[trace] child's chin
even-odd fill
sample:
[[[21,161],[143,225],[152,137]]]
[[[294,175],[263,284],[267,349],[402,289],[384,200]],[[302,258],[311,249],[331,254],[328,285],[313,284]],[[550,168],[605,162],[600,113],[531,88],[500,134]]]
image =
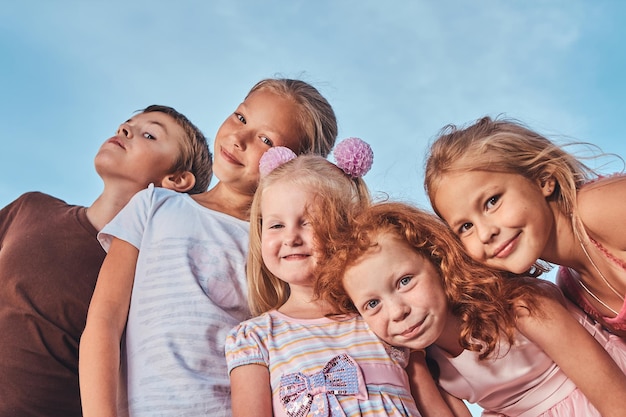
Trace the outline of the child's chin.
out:
[[[506,272],[510,272],[519,275],[528,273],[528,272],[531,268],[533,264],[527,265],[529,264],[518,264],[516,265],[512,265],[506,268],[502,268],[502,271]]]

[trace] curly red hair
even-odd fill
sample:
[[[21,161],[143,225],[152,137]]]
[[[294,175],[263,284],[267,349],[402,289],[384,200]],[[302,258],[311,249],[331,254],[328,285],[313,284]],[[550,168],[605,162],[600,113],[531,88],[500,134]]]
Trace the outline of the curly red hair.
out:
[[[435,215],[402,203],[385,202],[375,204],[356,214],[350,225],[342,230],[334,230],[322,222],[317,222],[318,244],[324,254],[324,261],[320,266],[316,290],[317,295],[331,304],[338,313],[342,314],[358,312],[356,308],[345,291],[342,280],[345,271],[353,265],[375,245],[378,237],[383,233],[389,233],[405,241],[418,253],[432,262],[440,276],[451,312],[461,320],[460,344],[465,349],[479,352],[482,360],[494,352],[503,336],[512,344],[515,331],[515,307],[521,299],[524,306],[534,306],[533,299],[521,288],[532,287],[542,293],[538,280],[503,275],[482,265],[469,257],[456,237],[444,223]]]

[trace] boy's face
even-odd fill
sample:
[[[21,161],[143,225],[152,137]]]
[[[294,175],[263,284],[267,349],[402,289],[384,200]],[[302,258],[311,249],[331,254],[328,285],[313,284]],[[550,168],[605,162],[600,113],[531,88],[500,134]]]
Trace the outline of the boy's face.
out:
[[[391,345],[416,349],[423,349],[437,341],[443,333],[448,317],[446,296],[439,276],[433,264],[414,250],[404,241],[389,233],[383,233],[377,237],[377,246],[373,247],[351,267],[347,269],[343,279],[344,288],[358,310],[374,333]]]
[[[102,178],[117,179],[122,180],[134,186],[139,190],[145,188],[150,182],[158,186],[164,178],[171,174],[174,165],[182,151],[182,143],[185,133],[182,127],[178,125],[172,117],[162,112],[151,112],[138,114],[119,126],[115,136],[109,139],[102,145],[97,154],[95,160],[96,169]]]
[[[244,102],[240,104],[233,114],[227,118],[217,132],[214,145],[214,154],[213,171],[216,177],[223,183],[233,187],[243,194],[252,195],[256,189],[259,178],[259,161],[264,152],[273,146],[286,146],[298,154],[300,142],[301,130],[296,118],[297,106],[293,101],[268,90],[258,90],[249,95]]]

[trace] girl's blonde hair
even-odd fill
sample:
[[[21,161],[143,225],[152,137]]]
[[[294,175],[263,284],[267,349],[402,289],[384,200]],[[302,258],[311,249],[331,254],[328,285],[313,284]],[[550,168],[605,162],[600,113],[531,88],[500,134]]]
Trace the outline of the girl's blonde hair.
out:
[[[512,344],[515,331],[515,306],[520,303],[531,308],[535,306],[534,298],[538,293],[545,294],[539,280],[511,277],[504,279],[502,275],[470,258],[455,235],[441,220],[434,215],[402,203],[384,202],[375,204],[357,214],[345,232],[327,234],[325,239],[319,242],[326,256],[320,269],[316,289],[317,294],[332,305],[338,314],[357,313],[356,308],[345,291],[342,279],[347,269],[351,267],[375,245],[379,236],[388,233],[404,241],[416,252],[434,265],[438,273],[448,301],[448,307],[452,314],[461,320],[459,343],[465,349],[479,352],[482,360],[498,349],[502,336]],[[530,291],[521,293],[520,288],[533,288],[535,293],[529,298]]]
[[[302,155],[278,167],[262,178],[253,199],[250,220],[250,241],[247,268],[248,290],[248,301],[251,312],[255,315],[280,307],[289,298],[289,286],[283,281],[268,270],[263,261],[261,253],[262,225],[261,203],[265,189],[273,185],[289,183],[306,190],[314,197],[311,207],[307,207],[307,215],[313,227],[315,241],[334,230],[344,230],[352,212],[369,203],[370,199],[369,192],[362,178],[351,178],[335,165],[319,155]]]
[[[435,199],[442,177],[449,173],[467,172],[477,170],[518,174],[523,176],[529,180],[543,182],[553,177],[555,181],[555,191],[550,198],[554,199],[563,213],[572,218],[572,226],[575,232],[584,237],[584,231],[575,215],[577,192],[584,183],[598,176],[595,172],[561,147],[517,121],[510,119],[494,119],[484,117],[468,127],[462,129],[454,125],[448,125],[442,129],[439,136],[432,144],[426,159],[425,180],[424,186],[432,207],[438,215]],[[537,261],[528,273],[536,275],[548,269],[547,265]]]
[[[315,87],[301,80],[282,78],[271,78],[262,80],[253,86],[246,97],[258,90],[268,90],[274,93],[292,100],[296,103],[298,110],[294,117],[298,122],[301,129],[299,141],[300,149],[294,151],[298,154],[314,153],[326,157],[334,146],[338,132],[338,128],[335,114],[330,104]]]

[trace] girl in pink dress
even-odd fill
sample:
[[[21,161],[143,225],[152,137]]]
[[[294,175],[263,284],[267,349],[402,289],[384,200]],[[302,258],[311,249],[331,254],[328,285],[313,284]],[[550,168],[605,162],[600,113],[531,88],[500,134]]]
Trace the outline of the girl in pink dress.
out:
[[[602,178],[563,148],[517,122],[486,117],[466,128],[446,127],[431,147],[426,166],[425,185],[433,208],[460,239],[470,256],[494,268],[514,273],[537,276],[548,268],[547,263],[561,265],[557,282],[567,296],[588,314],[616,335],[626,338],[626,220],[626,176],[620,175]]]
[[[454,410],[461,399],[476,403],[484,409],[484,416],[518,416],[605,417],[626,415],[626,375],[602,347],[569,312],[567,303],[556,286],[547,281],[523,277],[504,277],[470,258],[449,228],[435,216],[404,204],[387,202],[377,204],[358,213],[347,233],[329,233],[332,238],[320,243],[325,257],[317,289],[319,294],[343,312],[358,311],[373,331],[387,343],[416,350],[427,348],[427,356],[437,364],[435,375]],[[623,340],[616,338],[623,351],[626,347]],[[466,415],[463,409],[456,415]]]

